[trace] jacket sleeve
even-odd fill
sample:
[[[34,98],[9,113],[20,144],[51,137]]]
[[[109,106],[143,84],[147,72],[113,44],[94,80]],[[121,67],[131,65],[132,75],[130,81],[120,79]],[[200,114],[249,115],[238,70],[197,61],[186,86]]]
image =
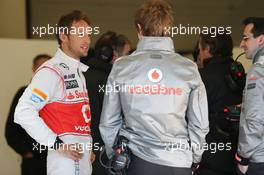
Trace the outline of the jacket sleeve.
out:
[[[251,157],[257,149],[256,148],[261,144],[263,144],[264,126],[264,109],[263,111],[264,103],[264,99],[263,101],[264,96],[263,92],[264,86],[264,74],[263,67],[258,66],[254,65],[247,75],[246,86],[245,86],[243,99],[242,108],[240,119],[239,135],[238,150],[238,155],[236,156],[237,160],[243,164],[248,164]]]
[[[121,127],[122,121],[121,108],[120,97],[120,93],[117,87],[116,86],[114,74],[115,70],[114,66],[113,69],[109,76],[105,90],[102,113],[101,114],[101,118],[99,127],[102,138],[105,144],[106,152],[109,158],[111,157],[114,152],[112,147],[113,147],[116,138]]]
[[[28,87],[26,89],[19,101],[15,111],[14,122],[21,125],[26,131],[29,135],[39,143],[50,147],[54,144],[57,136],[45,123],[41,117],[39,116],[39,112],[51,99],[55,98],[55,94],[60,94],[60,91],[64,92],[60,84],[61,80],[59,76],[53,71],[47,68],[43,68],[36,73]]]
[[[199,72],[197,72],[195,81],[199,83],[192,89],[190,93],[188,106],[187,111],[188,127],[188,131],[191,143],[191,146],[193,154],[193,162],[198,164],[201,160],[203,151],[203,147],[205,143],[206,143],[205,138],[209,130],[208,113],[208,108],[206,92],[204,85],[198,73]]]

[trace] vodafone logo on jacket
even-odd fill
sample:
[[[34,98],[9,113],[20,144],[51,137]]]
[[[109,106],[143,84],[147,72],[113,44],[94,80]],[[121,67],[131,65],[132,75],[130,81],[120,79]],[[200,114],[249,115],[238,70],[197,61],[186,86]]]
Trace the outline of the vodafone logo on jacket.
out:
[[[249,80],[254,80],[252,81],[257,80],[257,77],[255,75],[251,74],[249,77]]]
[[[152,82],[156,83],[161,81],[163,75],[161,70],[157,68],[154,68],[148,71],[148,79]]]

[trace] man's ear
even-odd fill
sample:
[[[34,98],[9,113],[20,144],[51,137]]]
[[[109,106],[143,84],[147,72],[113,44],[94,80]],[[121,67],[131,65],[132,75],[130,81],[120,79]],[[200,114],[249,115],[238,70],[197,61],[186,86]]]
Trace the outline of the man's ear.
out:
[[[142,33],[142,28],[140,24],[137,24],[137,28],[138,32]]]
[[[210,46],[208,44],[205,49],[209,54],[210,52]]]
[[[65,42],[68,38],[68,36],[63,33],[61,33],[60,32],[59,37],[61,41],[61,42]]]
[[[34,73],[36,70],[36,68],[33,64],[32,66],[32,72]]]
[[[114,58],[118,58],[119,55],[117,51],[113,50],[113,56]]]
[[[119,58],[119,55],[117,51],[113,50],[113,53],[112,64],[116,61],[115,60]]]
[[[264,34],[263,34],[259,36],[259,46],[264,46]]]
[[[201,49],[204,53],[209,54],[210,53],[210,49],[209,45],[206,45],[205,48],[201,48]]]
[[[142,28],[140,24],[137,24],[137,30],[138,38],[140,39],[143,35],[143,33]]]
[[[205,58],[210,58],[214,56],[210,53],[210,47],[211,46],[207,45],[206,46],[203,50]]]

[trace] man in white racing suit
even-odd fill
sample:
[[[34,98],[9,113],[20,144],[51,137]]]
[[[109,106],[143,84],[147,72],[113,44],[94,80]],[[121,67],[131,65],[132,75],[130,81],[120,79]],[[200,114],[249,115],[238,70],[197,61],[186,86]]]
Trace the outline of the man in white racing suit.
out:
[[[20,99],[15,112],[15,122],[21,125],[27,131],[29,135],[42,145],[49,146],[47,161],[47,174],[52,175],[90,175],[92,170],[90,156],[91,155],[92,141],[90,134],[90,121],[91,117],[90,113],[89,100],[87,93],[85,80],[82,72],[86,71],[88,67],[80,62],[80,57],[86,56],[90,43],[90,36],[85,33],[68,33],[64,30],[58,34],[58,39],[60,46],[54,57],[38,69],[31,82]],[[90,23],[86,15],[79,11],[73,11],[72,13],[62,16],[59,22],[59,27],[65,27],[69,29],[88,28],[90,27]]]

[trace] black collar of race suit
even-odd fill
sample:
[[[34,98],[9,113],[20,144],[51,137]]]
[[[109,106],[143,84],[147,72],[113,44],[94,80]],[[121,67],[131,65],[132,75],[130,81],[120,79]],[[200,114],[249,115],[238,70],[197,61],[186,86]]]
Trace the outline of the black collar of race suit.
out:
[[[143,36],[139,41],[137,45],[137,51],[155,50],[158,50],[171,52],[175,52],[175,51],[172,39],[169,37],[147,37]]]

